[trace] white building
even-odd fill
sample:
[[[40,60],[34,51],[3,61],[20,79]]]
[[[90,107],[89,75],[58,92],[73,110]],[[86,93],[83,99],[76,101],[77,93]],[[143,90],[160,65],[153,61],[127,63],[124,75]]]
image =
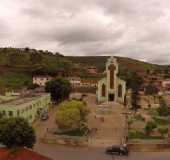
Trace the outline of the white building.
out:
[[[116,58],[112,57],[108,59],[106,65],[106,77],[102,78],[99,82],[98,80],[97,98],[98,102],[107,102],[112,101],[122,103],[124,102],[124,100],[126,92],[126,82],[118,77],[117,75],[118,73],[118,63]]]
[[[33,84],[36,84],[40,86],[45,86],[46,82],[50,81],[51,79],[52,81],[52,77],[47,75],[36,75],[38,76],[34,76],[33,79]]]

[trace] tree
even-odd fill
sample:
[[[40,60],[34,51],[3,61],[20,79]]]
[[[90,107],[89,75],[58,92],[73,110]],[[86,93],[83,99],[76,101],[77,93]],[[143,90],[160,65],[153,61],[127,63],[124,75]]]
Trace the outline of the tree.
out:
[[[150,134],[153,130],[154,129],[157,127],[156,123],[152,121],[148,121],[145,127],[145,131],[147,135],[151,135]]]
[[[58,77],[59,78],[57,78],[46,83],[45,88],[46,92],[50,92],[52,100],[58,102],[59,102],[68,98],[71,91],[71,86],[68,80]]]
[[[155,95],[158,94],[158,89],[153,85],[151,84],[153,83],[149,83],[145,88],[145,94],[148,96],[149,100],[149,105],[148,103],[149,107],[151,105],[150,102],[150,96],[154,96],[154,101],[155,99]]]
[[[160,116],[166,116],[170,115],[170,107],[166,104],[165,100],[161,97],[160,96],[159,103],[159,108],[158,106],[157,111],[159,115]]]
[[[0,143],[8,147],[8,148],[19,147],[25,147],[32,148],[35,142],[35,134],[33,129],[25,119],[21,118],[3,118],[1,119],[0,120]]]
[[[132,78],[130,82],[129,83],[130,88],[132,89],[132,93],[131,97],[132,101],[131,99],[132,107],[132,109],[136,110],[135,111],[139,108],[141,107],[138,105],[138,101],[140,100],[139,91],[141,86],[143,82],[143,79],[140,77],[135,73],[133,73],[132,76]]]
[[[86,107],[85,103],[81,101],[73,100],[69,101],[66,101],[61,104],[60,105],[58,111],[57,109],[56,118],[56,122],[59,127],[59,128],[64,129],[74,129],[83,127],[86,121],[86,117],[88,113],[88,109]]]

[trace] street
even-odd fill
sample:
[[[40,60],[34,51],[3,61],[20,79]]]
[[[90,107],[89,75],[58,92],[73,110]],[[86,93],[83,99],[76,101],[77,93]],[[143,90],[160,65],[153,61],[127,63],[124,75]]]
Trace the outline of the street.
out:
[[[39,144],[42,145],[36,148],[35,146],[35,150],[41,154],[49,157],[53,159],[54,160],[169,160],[170,158],[170,152],[147,152],[129,153],[131,154],[127,157],[119,156],[115,156],[113,157],[104,153],[104,148],[74,148],[56,145],[46,144]]]

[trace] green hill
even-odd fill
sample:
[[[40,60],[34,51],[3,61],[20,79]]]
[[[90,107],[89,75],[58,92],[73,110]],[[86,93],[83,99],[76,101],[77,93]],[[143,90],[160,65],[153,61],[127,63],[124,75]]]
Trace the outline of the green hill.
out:
[[[37,50],[33,49],[25,48],[26,49],[8,48],[1,48],[0,51],[0,89],[3,90],[6,88],[9,89],[19,89],[32,83],[32,76],[35,74],[43,74],[56,75],[60,72],[62,72],[66,74],[70,71],[72,65],[70,61],[63,56],[59,54],[54,54],[48,51]]]
[[[54,76],[60,75],[69,76],[78,76],[91,78],[88,74],[86,69],[90,66],[96,66],[100,72],[103,72],[105,68],[105,64],[108,56],[87,56],[83,57],[77,56],[73,57],[69,56],[66,57],[58,53],[54,53],[47,51],[33,49],[25,48],[21,49],[15,48],[0,48],[0,92],[9,89],[20,89],[32,83],[32,76],[36,74],[42,74],[40,75],[46,74]],[[161,65],[152,64],[136,60],[129,58],[121,57],[117,57],[119,62],[120,70],[128,71],[143,72],[150,70],[164,70],[170,67]],[[98,77],[92,77],[93,78],[100,78]]]

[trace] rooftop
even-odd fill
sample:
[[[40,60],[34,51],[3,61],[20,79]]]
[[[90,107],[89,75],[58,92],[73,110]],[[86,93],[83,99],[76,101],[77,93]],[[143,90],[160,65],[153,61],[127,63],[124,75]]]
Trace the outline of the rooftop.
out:
[[[29,95],[25,96],[27,95],[23,96],[19,96],[15,99],[12,99],[8,101],[2,102],[0,102],[0,107],[3,106],[14,107],[22,104],[27,103],[36,99],[38,98],[36,97],[40,97],[44,95],[48,95],[44,93],[42,94],[43,93],[39,94]]]
[[[15,151],[10,150],[6,148],[0,148],[0,160],[50,160],[50,158],[48,158],[37,153],[29,149],[23,148],[18,149]]]

